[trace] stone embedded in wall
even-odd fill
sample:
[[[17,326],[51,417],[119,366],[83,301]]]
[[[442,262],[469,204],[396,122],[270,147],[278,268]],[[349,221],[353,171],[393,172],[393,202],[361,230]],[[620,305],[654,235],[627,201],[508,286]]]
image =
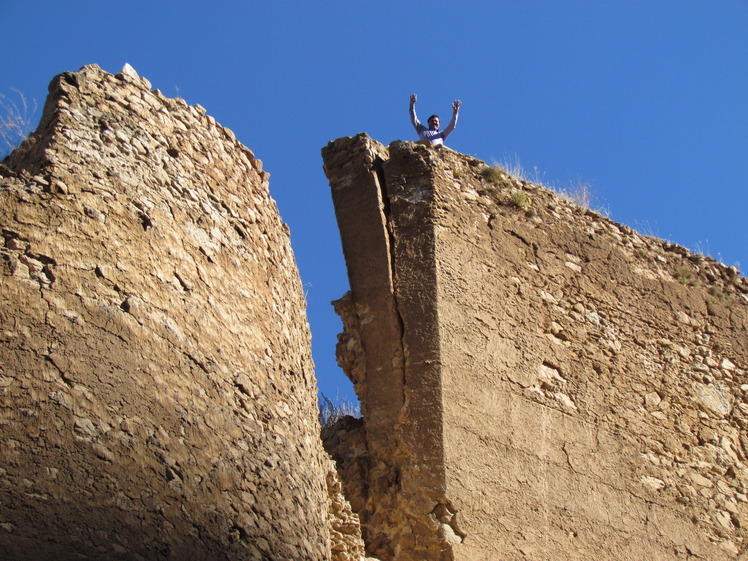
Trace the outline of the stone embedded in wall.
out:
[[[165,97],[129,67],[115,77],[92,65],[54,78],[39,129],[0,166],[0,274],[0,557],[7,559],[277,559],[320,560],[329,558],[327,460],[320,446],[316,392],[304,298],[287,231],[268,192],[268,175],[255,155],[200,107]]]
[[[748,518],[748,281],[735,270],[673,244],[644,236],[549,191],[448,149],[398,141],[386,148],[363,135],[333,141],[322,152],[332,188],[352,293],[338,306],[346,331],[337,350],[342,364],[356,369],[352,376],[362,401],[368,465],[358,470],[345,469],[361,461],[345,457],[345,446],[337,447],[344,485],[366,490],[360,513],[367,550],[386,559],[733,559],[746,554]],[[375,388],[396,388],[394,397],[383,396]],[[396,360],[389,362],[379,354],[385,347]]]

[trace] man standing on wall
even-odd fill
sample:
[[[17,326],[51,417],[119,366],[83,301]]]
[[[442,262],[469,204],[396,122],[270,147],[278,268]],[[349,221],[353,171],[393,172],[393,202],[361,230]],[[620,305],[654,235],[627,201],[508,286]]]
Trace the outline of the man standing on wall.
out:
[[[448,126],[442,131],[439,130],[440,120],[437,114],[429,117],[428,122],[428,128],[421,124],[416,115],[415,106],[418,97],[415,93],[410,96],[410,115],[411,121],[419,136],[419,139],[427,141],[434,145],[443,145],[445,140],[454,129],[457,122],[459,109],[461,105],[461,100],[455,100],[452,105],[453,111],[453,116]]]

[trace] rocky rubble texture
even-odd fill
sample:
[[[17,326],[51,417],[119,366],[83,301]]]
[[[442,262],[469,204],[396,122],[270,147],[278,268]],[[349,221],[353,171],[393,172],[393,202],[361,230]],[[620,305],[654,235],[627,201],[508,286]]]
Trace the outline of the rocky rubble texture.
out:
[[[363,135],[335,140],[322,151],[332,190],[351,284],[351,294],[336,304],[345,326],[337,352],[363,399],[365,454],[352,445],[354,427],[344,425],[341,438],[327,435],[347,488],[361,490],[363,497],[350,499],[361,517],[367,550],[389,560],[700,559],[723,560],[748,557],[748,281],[735,269],[667,242],[642,235],[551,192],[443,147],[396,141],[387,148]]]
[[[328,469],[327,482],[327,487],[331,505],[330,510],[330,525],[331,561],[360,561],[364,556],[364,544],[361,534],[359,518],[353,511],[344,493],[343,487],[334,462],[330,460]]]
[[[327,461],[320,446],[314,377],[303,294],[285,225],[281,223],[260,161],[202,109],[164,96],[128,67],[115,76],[92,65],[54,79],[39,130],[0,167],[0,347],[0,555],[4,560],[65,559],[189,560],[248,559],[316,560],[329,558]]]

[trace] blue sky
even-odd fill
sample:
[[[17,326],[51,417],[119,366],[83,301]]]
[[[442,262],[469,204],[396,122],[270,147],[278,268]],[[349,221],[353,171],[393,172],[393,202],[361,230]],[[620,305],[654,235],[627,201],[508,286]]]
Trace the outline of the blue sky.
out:
[[[271,175],[270,190],[291,230],[292,242],[307,296],[319,386],[327,396],[353,396],[350,384],[335,364],[334,347],[341,324],[329,303],[347,291],[347,277],[320,150],[331,139],[363,132],[386,144],[397,139],[415,139],[407,114],[409,93],[418,92],[420,118],[438,112],[446,122],[453,98],[463,100],[459,124],[447,145],[488,162],[518,161],[546,183],[562,188],[589,183],[595,208],[604,208],[613,220],[717,258],[726,264],[748,267],[745,218],[748,195],[748,0],[502,1],[219,1],[70,1],[0,0],[0,93],[11,96],[14,87],[42,105],[52,76],[93,62],[115,74],[127,62],[166,95],[199,104],[255,152]]]

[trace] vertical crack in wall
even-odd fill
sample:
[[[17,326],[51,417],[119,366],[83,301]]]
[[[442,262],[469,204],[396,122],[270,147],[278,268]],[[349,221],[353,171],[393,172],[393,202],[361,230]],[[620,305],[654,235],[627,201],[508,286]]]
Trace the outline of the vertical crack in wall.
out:
[[[389,147],[389,159],[383,164],[387,194],[390,204],[390,228],[393,241],[393,265],[397,299],[403,322],[403,344],[405,351],[406,404],[403,413],[402,439],[408,455],[403,462],[403,487],[402,516],[407,517],[409,526],[402,543],[407,549],[397,559],[429,559],[449,561],[454,558],[453,547],[461,542],[464,536],[434,514],[441,513],[442,505],[452,505],[446,498],[446,479],[444,445],[444,415],[440,324],[438,304],[437,247],[436,225],[438,176],[436,170],[439,163],[433,148],[408,142],[394,142]],[[449,521],[456,520],[453,513]]]
[[[363,135],[332,141],[322,152],[331,187],[351,289],[350,296],[336,302],[346,329],[340,340],[353,348],[358,340],[364,359],[347,357],[339,362],[356,366],[356,372],[348,372],[362,401],[368,461],[365,507],[359,512],[368,552],[383,560],[453,560],[452,547],[465,537],[457,528],[454,510],[446,497],[440,371],[438,313],[436,307],[435,234],[431,214],[433,210],[433,176],[428,158],[419,152],[428,148],[395,142],[389,149]],[[393,145],[399,156],[392,162]]]
[[[407,383],[407,371],[405,367],[406,356],[405,351],[404,330],[405,332],[404,320],[399,309],[396,273],[396,263],[395,240],[391,218],[391,206],[387,189],[387,184],[383,168],[384,161],[380,156],[375,159],[374,169],[379,189],[379,196],[382,203],[382,212],[384,219],[385,232],[387,236],[390,259],[389,263],[390,275],[392,279],[393,287],[392,297],[395,316],[398,323],[400,334],[400,346],[402,354],[402,361],[401,368],[403,379],[403,394],[402,398],[403,404],[406,401],[405,390]]]
[[[350,297],[341,299],[335,307],[344,312],[343,318],[346,331],[341,338],[359,355],[343,359],[338,354],[340,365],[356,366],[356,372],[345,371],[353,381],[362,404],[368,461],[364,505],[358,513],[362,523],[362,532],[369,552],[386,559],[394,558],[394,525],[390,518],[398,509],[401,480],[400,462],[396,459],[401,453],[399,422],[404,401],[402,320],[396,308],[385,202],[380,184],[381,162],[387,158],[387,149],[363,135],[332,142],[322,151],[326,173],[329,179],[349,277]]]

